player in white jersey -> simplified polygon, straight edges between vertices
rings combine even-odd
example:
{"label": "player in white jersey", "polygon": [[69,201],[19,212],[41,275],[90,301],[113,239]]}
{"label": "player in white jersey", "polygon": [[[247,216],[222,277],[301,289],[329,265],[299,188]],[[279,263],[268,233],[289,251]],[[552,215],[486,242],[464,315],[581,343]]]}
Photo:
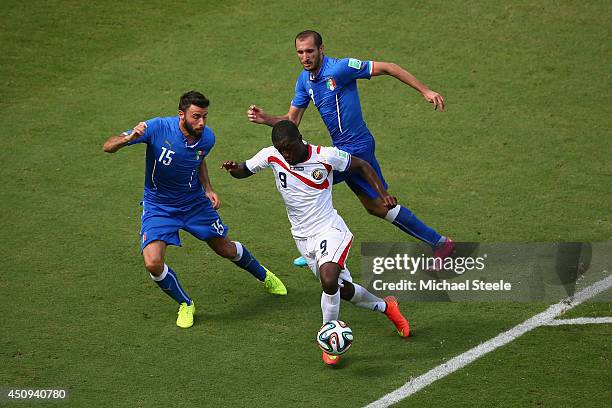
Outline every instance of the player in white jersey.
{"label": "player in white jersey", "polygon": [[[392,208],[397,205],[396,199],[389,195],[373,168],[365,161],[334,147],[313,146],[303,141],[296,125],[290,121],[280,121],[273,127],[272,134],[273,145],[263,149],[246,162],[225,161],[222,166],[235,178],[245,178],[271,166],[275,175],[276,185],[285,203],[293,237],[300,252],[322,285],[321,306],[324,323],[338,319],[341,298],[361,307],[384,313],[394,324],[401,337],[411,336],[409,324],[400,311],[396,299],[392,297],[382,299],[370,293],[363,287],[353,282],[349,271],[346,267],[346,260],[353,238],[352,234],[333,206],[332,197],[333,172],[358,172],[377,192],[387,207]],[[339,363],[339,357],[323,353],[323,361],[330,366]]]}

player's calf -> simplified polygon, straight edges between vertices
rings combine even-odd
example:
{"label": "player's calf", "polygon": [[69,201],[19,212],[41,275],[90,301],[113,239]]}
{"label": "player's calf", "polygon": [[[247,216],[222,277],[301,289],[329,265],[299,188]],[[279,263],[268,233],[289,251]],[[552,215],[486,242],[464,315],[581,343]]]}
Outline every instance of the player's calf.
{"label": "player's calf", "polygon": [[333,320],[337,320],[339,315],[340,301],[340,292],[338,283],[338,279],[340,272],[340,268],[338,264],[332,262],[328,262],[322,265],[321,264],[319,271],[321,284],[323,289],[323,292],[321,296],[321,306],[323,323]]}
{"label": "player's calf", "polygon": [[264,286],[269,293],[282,296],[287,294],[287,290],[281,280],[259,263],[259,262],[239,241],[231,241],[225,237],[220,238],[214,238],[207,241],[208,245],[219,255],[227,259],[230,259],[234,264],[242,269],[247,271],[260,281],[264,282]]}
{"label": "player's calf", "polygon": [[356,289],[354,284],[350,282],[344,281],[342,286],[340,290],[341,298],[344,300],[350,301],[355,297],[355,293]]}
{"label": "player's calf", "polygon": [[184,303],[189,306],[193,302],[181,285],[177,275],[169,266],[164,264],[162,273],[158,276],[150,275],[153,280],[158,286],[161,289],[169,296],[176,301],[179,305]]}
{"label": "player's calf", "polygon": [[359,198],[363,206],[369,214],[384,219],[387,214],[389,210],[383,203],[380,198],[373,199],[360,194]]}
{"label": "player's calf", "polygon": [[393,323],[398,333],[402,337],[407,337],[411,335],[410,326],[408,321],[401,312],[397,300],[393,297],[388,297],[383,300],[370,292],[365,288],[355,283],[343,282],[342,294],[344,289],[344,294],[342,298],[349,301],[357,306],[385,314],[389,320]]}
{"label": "player's calf", "polygon": [[212,238],[206,241],[209,246],[215,253],[224,258],[228,259],[232,259],[236,257],[237,253],[237,249],[235,243],[224,237],[220,238]]}

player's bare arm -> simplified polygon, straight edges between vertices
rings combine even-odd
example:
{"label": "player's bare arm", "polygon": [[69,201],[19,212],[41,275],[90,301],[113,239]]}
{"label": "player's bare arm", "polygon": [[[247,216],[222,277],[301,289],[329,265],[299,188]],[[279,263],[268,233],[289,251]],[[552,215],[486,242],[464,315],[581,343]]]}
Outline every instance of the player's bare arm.
{"label": "player's bare arm", "polygon": [[237,163],[234,161],[226,161],[222,163],[221,168],[226,170],[235,178],[245,178],[253,175],[253,173],[247,168],[245,162],[241,163]]}
{"label": "player's bare arm", "polygon": [[109,153],[113,153],[126,146],[132,141],[137,139],[143,135],[146,130],[147,126],[145,122],[141,122],[128,134],[122,134],[117,136],[113,136],[108,139],[104,144],[103,148],[105,152]]}
{"label": "player's bare arm", "polygon": [[285,115],[276,116],[267,114],[262,108],[256,105],[251,105],[247,113],[248,121],[259,124],[265,124],[269,126],[274,126],[278,122],[284,120],[290,120],[298,126],[299,126],[305,110],[305,108],[298,108],[294,106],[290,106],[287,114]]}
{"label": "player's bare arm", "polygon": [[396,198],[389,195],[382,183],[382,182],[374,170],[369,163],[352,155],[351,159],[351,163],[347,171],[356,172],[360,173],[365,180],[375,189],[382,201],[384,206],[388,208],[392,208],[396,206],[397,202]]}
{"label": "player's bare arm", "polygon": [[210,181],[207,167],[205,159],[203,159],[199,169],[199,175],[200,181],[204,188],[206,197],[211,201],[212,205],[215,210],[219,208],[221,204],[221,202],[217,194],[213,190]]}
{"label": "player's bare arm", "polygon": [[392,76],[415,89],[422,94],[425,99],[434,106],[434,110],[440,108],[440,112],[444,110],[444,99],[442,95],[430,89],[416,78],[416,77],[395,63],[385,62],[373,61],[372,76],[388,75]]}

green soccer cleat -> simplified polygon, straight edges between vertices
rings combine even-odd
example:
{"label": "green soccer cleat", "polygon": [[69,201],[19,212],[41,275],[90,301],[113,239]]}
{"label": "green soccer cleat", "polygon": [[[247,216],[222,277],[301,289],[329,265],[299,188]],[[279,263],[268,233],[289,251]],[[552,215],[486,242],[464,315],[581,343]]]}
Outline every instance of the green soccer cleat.
{"label": "green soccer cleat", "polygon": [[266,268],[264,267],[266,271],[266,276],[264,281],[264,285],[266,289],[270,294],[283,296],[287,294],[287,290],[282,281]]}
{"label": "green soccer cleat", "polygon": [[188,328],[193,326],[194,321],[195,305],[192,299],[191,305],[187,305],[185,302],[181,303],[179,308],[178,315],[176,323],[178,327],[183,328]]}

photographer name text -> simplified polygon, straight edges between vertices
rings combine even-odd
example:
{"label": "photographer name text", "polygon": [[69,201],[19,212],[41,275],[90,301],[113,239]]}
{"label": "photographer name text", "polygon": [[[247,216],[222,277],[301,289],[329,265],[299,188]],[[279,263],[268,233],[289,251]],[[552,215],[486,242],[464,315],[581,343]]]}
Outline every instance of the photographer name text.
{"label": "photographer name text", "polygon": [[512,291],[512,284],[503,280],[492,282],[487,282],[479,279],[471,280],[467,280],[460,282],[451,282],[447,280],[420,280],[417,282],[404,279],[396,282],[386,282],[380,279],[373,281],[372,286],[375,290],[384,291]]}

